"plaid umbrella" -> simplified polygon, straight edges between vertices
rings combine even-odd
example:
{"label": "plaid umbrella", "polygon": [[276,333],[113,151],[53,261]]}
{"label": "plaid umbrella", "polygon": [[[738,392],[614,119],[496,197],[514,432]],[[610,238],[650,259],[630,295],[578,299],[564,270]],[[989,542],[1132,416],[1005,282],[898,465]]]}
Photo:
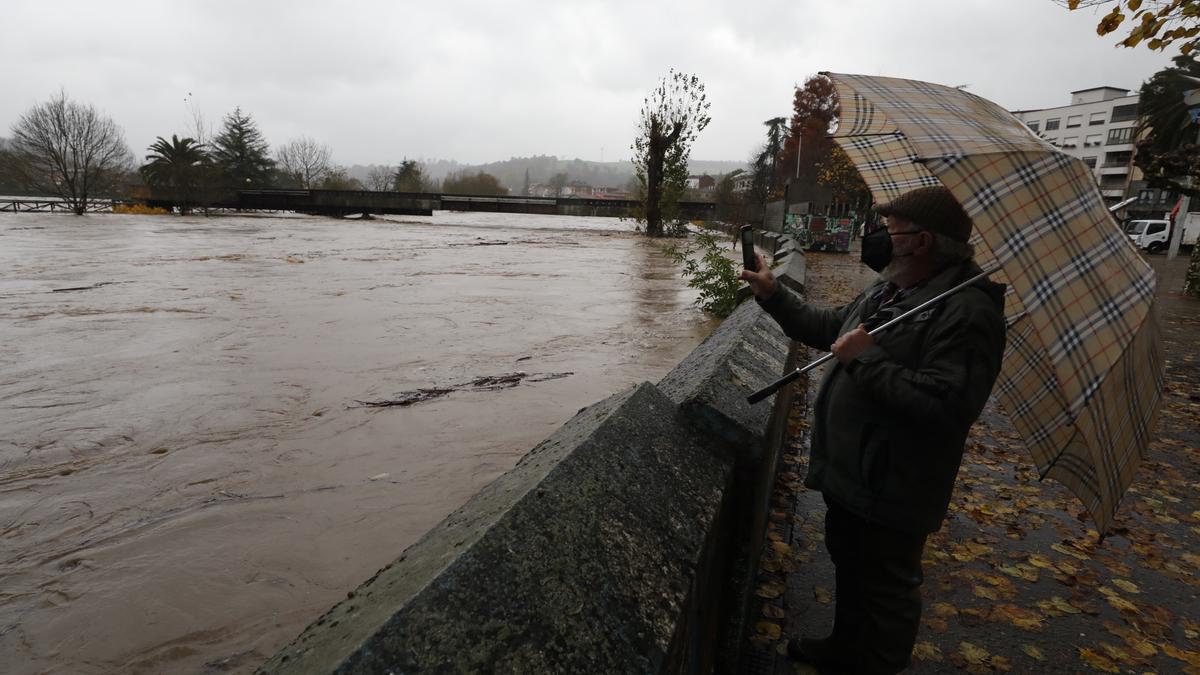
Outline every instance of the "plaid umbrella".
{"label": "plaid umbrella", "polygon": [[1112,522],[1118,503],[1146,451],[1164,384],[1162,351],[1154,305],[1155,275],[1111,217],[1088,166],[1039,139],[1009,113],[993,103],[962,90],[924,82],[882,77],[827,74],[835,83],[842,107],[835,138],[856,166],[878,202],[885,202],[915,188],[942,184],[951,191],[973,219],[976,260],[986,269],[998,267],[992,277],[1009,285],[1005,309],[1009,338],[997,390],[1000,399],[1042,473],[1064,484],[1082,501],[1103,534]]}

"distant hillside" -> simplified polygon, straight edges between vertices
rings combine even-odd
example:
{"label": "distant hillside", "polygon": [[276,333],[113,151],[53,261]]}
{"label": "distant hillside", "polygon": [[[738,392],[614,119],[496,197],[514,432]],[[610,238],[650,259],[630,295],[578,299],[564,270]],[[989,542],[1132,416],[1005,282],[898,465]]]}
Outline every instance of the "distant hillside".
{"label": "distant hillside", "polygon": [[[483,171],[493,175],[513,193],[520,193],[525,184],[526,170],[530,184],[545,183],[557,173],[566,173],[569,181],[579,181],[594,187],[624,187],[635,175],[630,161],[599,162],[576,159],[567,160],[552,156],[535,156],[474,165],[463,164],[450,160],[419,160],[427,175],[439,181],[454,172],[467,171],[472,172]],[[690,173],[700,175],[707,173],[714,176],[723,175],[737,169],[748,170],[746,162],[725,161],[693,160],[690,164]],[[348,168],[349,175],[364,181],[372,166],[356,165]]]}

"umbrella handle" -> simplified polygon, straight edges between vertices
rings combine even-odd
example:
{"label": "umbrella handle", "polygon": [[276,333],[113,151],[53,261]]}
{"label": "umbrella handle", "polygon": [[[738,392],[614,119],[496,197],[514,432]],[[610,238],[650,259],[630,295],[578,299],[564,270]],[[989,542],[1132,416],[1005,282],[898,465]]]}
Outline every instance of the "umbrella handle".
{"label": "umbrella handle", "polygon": [[[995,264],[967,280],[874,328],[867,334],[873,336],[909,317],[937,303],[956,292],[982,279],[999,269],[999,265]],[[747,397],[748,403],[755,404],[776,392],[784,386],[798,378],[804,373],[834,358],[832,353],[828,353],[801,368],[795,370]]]}

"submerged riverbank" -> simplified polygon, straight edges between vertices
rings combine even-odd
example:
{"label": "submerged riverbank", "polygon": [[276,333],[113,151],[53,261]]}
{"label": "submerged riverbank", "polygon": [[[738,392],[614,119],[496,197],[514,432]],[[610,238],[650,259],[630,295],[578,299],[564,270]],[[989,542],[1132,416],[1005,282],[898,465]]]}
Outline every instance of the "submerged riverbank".
{"label": "submerged riverbank", "polygon": [[[0,349],[0,659],[6,672],[250,670],[344,593],[393,557],[581,408],[634,382],[658,379],[697,344],[713,325],[690,305],[695,295],[659,248],[614,219],[435,213],[435,217],[364,221],[313,218],[0,215],[0,318],[6,329]],[[471,387],[405,406],[362,406],[421,389],[437,389],[524,372],[512,387]]]}

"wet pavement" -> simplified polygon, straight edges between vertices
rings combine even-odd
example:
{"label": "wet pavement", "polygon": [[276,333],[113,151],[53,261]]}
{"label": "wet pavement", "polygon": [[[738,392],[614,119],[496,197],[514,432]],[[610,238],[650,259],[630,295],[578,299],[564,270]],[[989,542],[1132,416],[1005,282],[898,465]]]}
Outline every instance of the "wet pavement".
{"label": "wet pavement", "polygon": [[[708,333],[714,325],[690,305],[695,296],[657,245],[632,233],[632,224],[611,219],[440,213],[364,221],[301,217],[179,217],[0,213],[0,672],[247,672],[585,406],[633,383],[660,378]],[[370,406],[416,390],[447,391],[403,406]]]}
{"label": "wet pavement", "polygon": [[[946,525],[925,546],[924,614],[911,672],[1032,673],[1127,672],[1200,673],[1200,387],[1200,361],[1194,348],[1200,337],[1200,301],[1180,294],[1187,257],[1170,261],[1159,255],[1147,258],[1159,274],[1159,306],[1167,358],[1167,390],[1155,440],[1119,510],[1117,522],[1102,545],[1078,501],[1058,483],[1038,481],[1037,472],[1000,407],[993,401],[971,433]],[[759,649],[775,652],[774,673],[814,673],[810,667],[790,662],[782,653],[787,637],[827,635],[832,625],[835,584],[823,540],[824,506],[819,495],[801,486],[806,460],[807,411],[801,401],[793,420],[793,440],[775,497],[770,551],[761,578],[760,595],[765,597],[755,642]],[[837,304],[851,299],[872,277],[851,255],[809,254],[807,291],[816,304]]]}

